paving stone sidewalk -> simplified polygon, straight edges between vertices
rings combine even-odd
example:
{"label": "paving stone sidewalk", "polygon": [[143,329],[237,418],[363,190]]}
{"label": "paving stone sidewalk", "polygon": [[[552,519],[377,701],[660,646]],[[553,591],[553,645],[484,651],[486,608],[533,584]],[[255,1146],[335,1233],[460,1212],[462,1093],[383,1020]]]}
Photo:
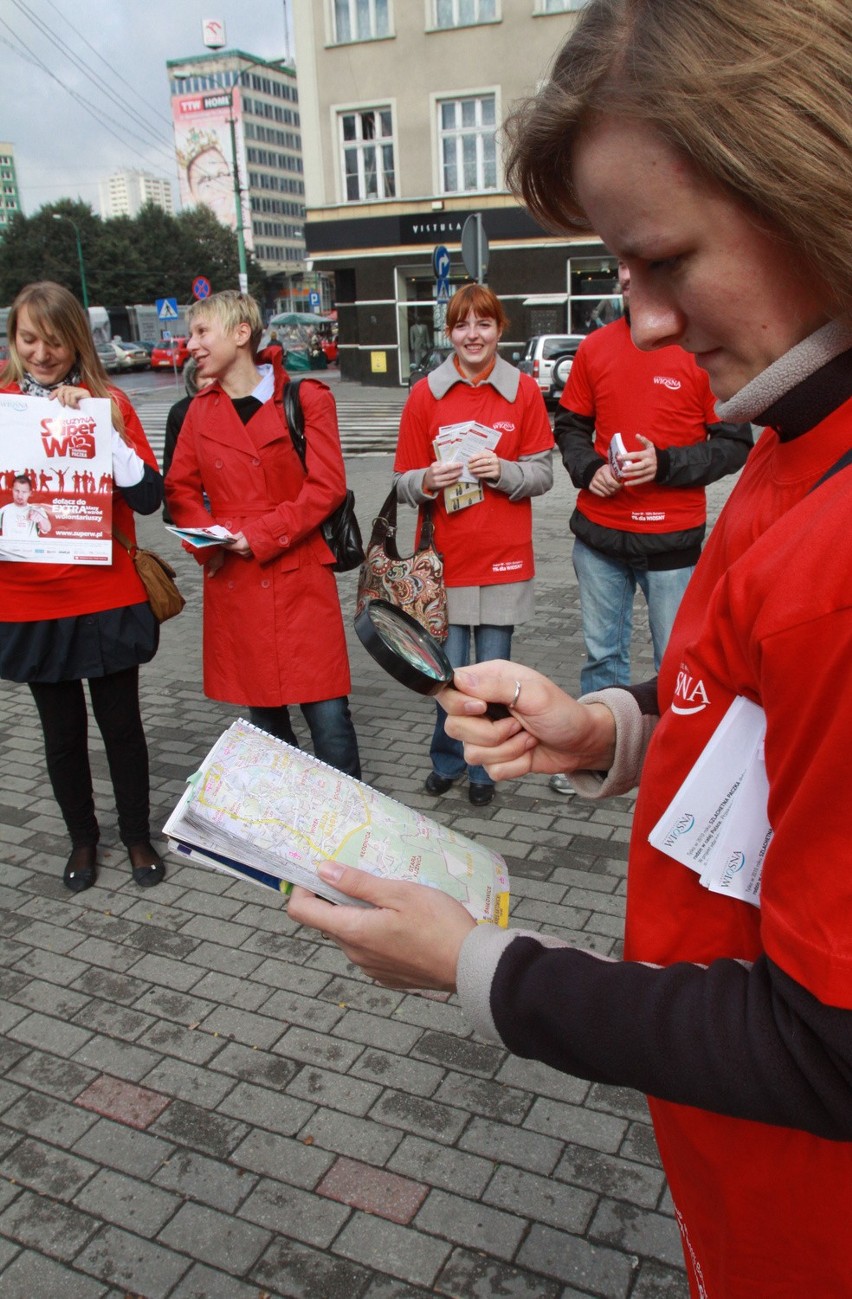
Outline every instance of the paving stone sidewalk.
{"label": "paving stone sidewalk", "polygon": [[[107,770],[96,727],[90,737],[102,834],[99,884],[75,897],[60,882],[68,844],[44,774],[40,730],[26,688],[1,682],[0,698],[0,1291],[5,1299],[279,1299],[425,1299],[426,1295],[539,1299],[682,1299],[686,1294],[678,1234],[643,1099],[628,1090],[588,1084],[510,1056],[474,1038],[455,999],[384,991],[361,976],[333,945],[295,926],[269,892],[169,859],[167,881],[150,893],[135,888],[117,835]],[[544,777],[506,784],[486,809],[471,809],[464,786],[435,801],[423,792],[433,707],[381,674],[352,639],[353,711],[368,782],[501,850],[511,870],[514,918],[609,954],[619,953],[632,799],[593,808],[550,791]],[[151,519],[140,534],[176,561],[188,609],[163,629],[161,652],[143,671],[143,708],[151,757],[154,825],[161,826],[202,755],[238,712],[203,698],[200,666],[200,585],[197,567]],[[558,463],[554,491],[535,504],[538,616],[516,632],[515,656],[576,691],[580,660],[579,613],[567,525],[574,492]],[[354,461],[349,470],[365,531],[390,485],[390,457]],[[651,655],[646,622],[638,614],[636,678],[651,675]],[[339,579],[346,614],[354,604],[355,574]]]}

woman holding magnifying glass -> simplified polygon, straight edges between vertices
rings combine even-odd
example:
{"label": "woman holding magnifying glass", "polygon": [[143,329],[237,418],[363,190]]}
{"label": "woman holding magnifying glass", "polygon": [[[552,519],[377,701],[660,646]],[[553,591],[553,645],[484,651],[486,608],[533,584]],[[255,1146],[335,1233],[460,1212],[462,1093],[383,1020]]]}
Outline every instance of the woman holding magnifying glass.
{"label": "woman holding magnifying glass", "polygon": [[[402,415],[394,472],[398,500],[417,507],[433,501],[435,544],[444,557],[444,574],[448,597],[449,634],[444,649],[452,666],[510,657],[513,627],[533,616],[532,498],[551,488],[553,437],[543,400],[535,382],[497,355],[498,344],[508,320],[499,300],[488,287],[471,283],[456,291],[447,309],[446,329],[454,354],[413,389]],[[468,771],[470,803],[482,807],[493,799],[494,784],[483,766],[465,764],[462,743],[445,734],[445,711],[439,705],[430,750],[432,770],[424,785],[428,793],[440,796]],[[493,450],[484,448],[468,458],[466,467],[482,488],[482,499],[464,508],[448,511],[445,491],[460,481],[465,465],[460,461],[447,462],[436,458],[434,440],[446,426],[475,422],[499,434]]]}

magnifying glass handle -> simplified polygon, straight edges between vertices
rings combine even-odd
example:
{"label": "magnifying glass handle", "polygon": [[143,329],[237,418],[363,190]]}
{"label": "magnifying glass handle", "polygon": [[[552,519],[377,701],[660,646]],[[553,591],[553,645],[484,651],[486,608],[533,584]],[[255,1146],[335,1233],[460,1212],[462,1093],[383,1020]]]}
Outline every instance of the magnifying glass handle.
{"label": "magnifying glass handle", "polygon": [[504,705],[500,703],[489,703],[485,711],[485,716],[492,720],[499,720],[511,716],[510,710]]}

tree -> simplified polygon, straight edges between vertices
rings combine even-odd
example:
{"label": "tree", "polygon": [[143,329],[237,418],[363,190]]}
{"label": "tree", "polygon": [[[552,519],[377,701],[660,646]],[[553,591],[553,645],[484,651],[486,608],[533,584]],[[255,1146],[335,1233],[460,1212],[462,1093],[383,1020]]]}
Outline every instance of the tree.
{"label": "tree", "polygon": [[[214,291],[238,285],[238,256],[236,235],[203,206],[173,216],[150,203],[136,216],[101,220],[85,203],[65,199],[41,209],[31,217],[16,213],[0,246],[0,305],[9,305],[24,285],[43,278],[57,281],[81,297],[80,271],[74,223],[79,231],[90,303],[112,307],[155,301],[158,297],[175,296],[180,302],[190,302],[192,282],[200,274],[208,278]],[[247,254],[250,291],[263,301],[266,279],[251,255]],[[56,214],[70,219],[55,222]]]}

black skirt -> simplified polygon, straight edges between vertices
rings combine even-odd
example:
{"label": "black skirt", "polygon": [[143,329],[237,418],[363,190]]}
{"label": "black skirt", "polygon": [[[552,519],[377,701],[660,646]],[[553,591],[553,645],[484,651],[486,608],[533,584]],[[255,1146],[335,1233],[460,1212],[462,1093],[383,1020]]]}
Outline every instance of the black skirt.
{"label": "black skirt", "polygon": [[16,682],[57,682],[106,676],[150,661],[156,652],[159,641],[159,626],[147,602],[83,615],[30,622],[0,622],[0,678]]}

